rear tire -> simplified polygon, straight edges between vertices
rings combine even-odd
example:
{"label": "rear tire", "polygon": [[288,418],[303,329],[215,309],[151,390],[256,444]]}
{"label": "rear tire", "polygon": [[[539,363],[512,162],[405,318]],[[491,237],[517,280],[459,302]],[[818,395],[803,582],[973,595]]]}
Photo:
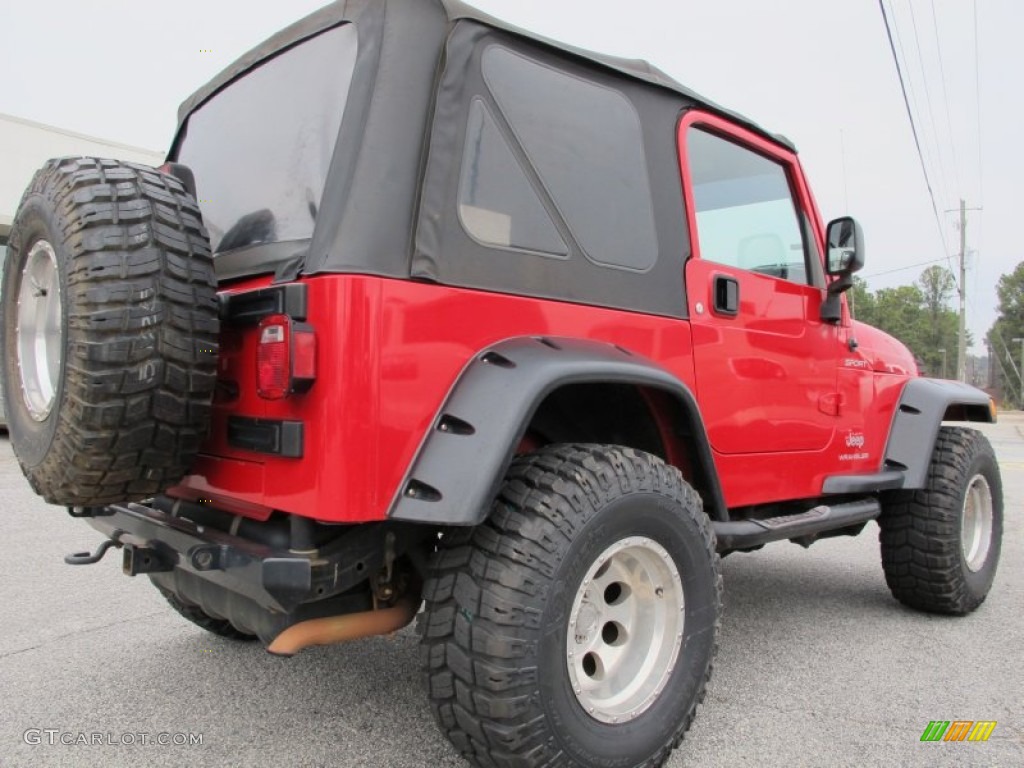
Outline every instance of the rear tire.
{"label": "rear tire", "polygon": [[695,493],[676,470],[653,456],[626,448],[596,445],[555,445],[514,461],[488,520],[477,528],[446,533],[434,558],[424,592],[426,608],[421,620],[422,650],[433,711],[440,728],[467,760],[478,766],[594,766],[646,768],[662,765],[689,727],[710,676],[720,619],[722,583],[712,528]]}
{"label": "rear tire", "polygon": [[179,482],[194,460],[207,428],[216,375],[218,310],[211,253],[197,204],[177,179],[143,166],[93,158],[53,159],[37,172],[19,207],[12,228],[4,272],[2,304],[2,335],[5,352],[3,383],[12,445],[30,485],[48,502],[69,506],[90,506],[144,499]]}
{"label": "rear tire", "polygon": [[988,440],[977,430],[942,426],[933,451],[926,487],[920,490],[896,492],[884,500],[882,514],[879,519],[882,562],[886,580],[893,595],[905,605],[928,612],[963,615],[975,610],[985,599],[991,587],[999,560],[1003,523],[1002,485],[996,458]]}

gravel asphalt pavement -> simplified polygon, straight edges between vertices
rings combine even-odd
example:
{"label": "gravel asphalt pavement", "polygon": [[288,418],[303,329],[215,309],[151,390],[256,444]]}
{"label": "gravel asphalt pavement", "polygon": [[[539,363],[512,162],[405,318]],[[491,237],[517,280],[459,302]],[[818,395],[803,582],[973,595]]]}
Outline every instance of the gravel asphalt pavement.
{"label": "gravel asphalt pavement", "polygon": [[[122,577],[117,554],[92,567],[63,565],[64,553],[94,547],[100,538],[91,528],[36,499],[23,479],[5,435],[0,438],[0,507],[5,521],[0,579],[0,766],[168,766],[457,768],[465,765],[434,728],[421,679],[414,631],[304,652],[290,661],[269,656],[259,646],[233,643],[209,635],[175,615],[144,578]],[[1002,561],[988,602],[966,619],[923,615],[901,607],[890,597],[883,578],[874,523],[859,537],[823,541],[806,551],[786,542],[725,559],[726,613],[714,675],[695,724],[668,766],[1024,766],[1024,414],[1006,414],[997,425],[983,427],[997,451],[1004,479],[1006,507]],[[930,720],[997,720],[988,743],[923,743],[918,740]],[[191,735],[202,737],[201,745],[179,744]]]}

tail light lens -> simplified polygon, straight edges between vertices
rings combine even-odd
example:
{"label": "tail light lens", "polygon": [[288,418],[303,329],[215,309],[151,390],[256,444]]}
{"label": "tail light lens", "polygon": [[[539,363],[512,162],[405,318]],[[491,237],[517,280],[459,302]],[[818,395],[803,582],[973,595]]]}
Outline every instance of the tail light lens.
{"label": "tail light lens", "polygon": [[194,198],[198,197],[195,179],[194,175],[191,169],[183,164],[171,162],[166,162],[157,169],[157,170],[166,175],[173,176],[183,183],[186,189]]}
{"label": "tail light lens", "polygon": [[257,391],[260,397],[270,400],[282,399],[294,393],[305,392],[311,387],[316,377],[316,337],[311,325],[295,322],[287,315],[278,314],[265,317],[259,324],[259,341],[257,351]]}

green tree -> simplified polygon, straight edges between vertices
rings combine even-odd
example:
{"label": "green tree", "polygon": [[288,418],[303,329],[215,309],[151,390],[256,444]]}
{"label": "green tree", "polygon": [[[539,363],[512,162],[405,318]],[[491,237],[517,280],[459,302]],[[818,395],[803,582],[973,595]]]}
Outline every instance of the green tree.
{"label": "green tree", "polygon": [[923,294],[926,308],[931,318],[935,319],[945,311],[950,309],[950,301],[956,287],[955,279],[950,271],[944,267],[938,266],[931,266],[922,273],[917,283]]}
{"label": "green tree", "polygon": [[878,325],[875,321],[876,310],[874,294],[869,289],[866,280],[858,276],[854,276],[853,280],[854,284],[848,295],[850,303],[851,311],[855,319],[870,325]]}
{"label": "green tree", "polygon": [[958,319],[950,304],[956,288],[955,282],[949,271],[942,267],[934,266],[925,270],[915,284],[882,289],[872,293],[864,280],[856,278],[851,298],[855,319],[880,329],[902,341],[922,364],[926,375],[954,377],[957,352]]}
{"label": "green tree", "polygon": [[[956,373],[955,369],[957,356],[959,323],[957,314],[951,309],[951,302],[956,290],[956,282],[952,274],[947,268],[936,265],[928,268],[923,272],[917,283],[922,293],[927,324],[921,331],[919,354],[924,361],[927,370],[933,374],[955,378]],[[972,344],[969,334],[966,343],[968,347]]]}
{"label": "green tree", "polygon": [[877,327],[900,340],[909,347],[916,357],[921,357],[922,336],[927,322],[923,306],[925,297],[916,285],[908,285],[891,288],[882,288],[875,293]]}
{"label": "green tree", "polygon": [[1019,342],[1014,343],[1013,338],[1024,338],[1024,262],[1020,262],[1013,271],[1000,277],[996,287],[999,314],[995,323],[988,334],[988,341],[993,355],[995,368],[1000,374],[1004,399],[1020,407],[1024,407],[1021,398],[1020,378],[1018,373],[1021,363]]}

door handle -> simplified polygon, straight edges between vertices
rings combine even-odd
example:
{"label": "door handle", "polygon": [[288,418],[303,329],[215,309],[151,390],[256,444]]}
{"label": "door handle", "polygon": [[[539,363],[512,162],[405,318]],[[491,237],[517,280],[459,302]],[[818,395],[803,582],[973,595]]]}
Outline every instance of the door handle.
{"label": "door handle", "polygon": [[737,316],[739,308],[739,285],[736,279],[722,275],[715,275],[713,282],[713,311],[717,314],[727,316]]}

